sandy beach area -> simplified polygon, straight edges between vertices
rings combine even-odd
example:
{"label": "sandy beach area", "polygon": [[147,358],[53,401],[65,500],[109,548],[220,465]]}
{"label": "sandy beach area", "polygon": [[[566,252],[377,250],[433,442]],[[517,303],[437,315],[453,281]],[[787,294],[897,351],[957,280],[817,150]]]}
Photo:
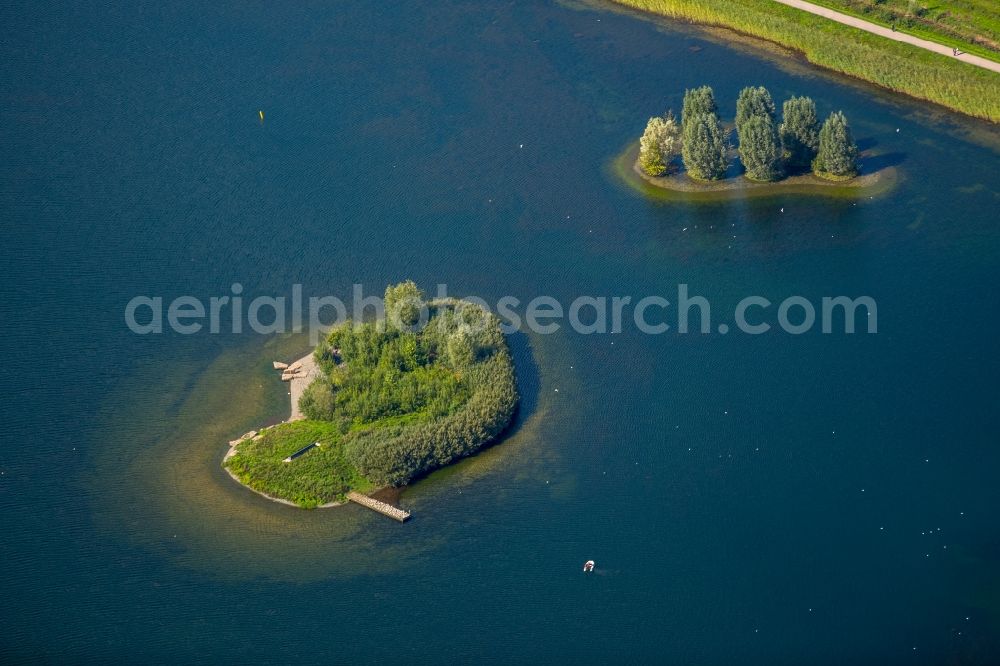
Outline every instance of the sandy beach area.
{"label": "sandy beach area", "polygon": [[[289,368],[298,368],[297,375],[288,382],[288,391],[290,398],[290,415],[286,422],[301,420],[305,418],[299,407],[299,401],[303,393],[316,377],[320,376],[321,370],[315,361],[311,351],[308,355],[289,364]],[[246,485],[234,474],[229,469],[225,468],[230,477],[255,493],[275,502],[298,508],[296,504],[287,500],[275,497]],[[241,439],[230,442],[230,447],[223,460],[223,462],[235,454]],[[320,505],[316,508],[326,508],[342,506],[347,502],[335,502]],[[260,436],[259,433],[254,433],[254,437]]]}
{"label": "sandy beach area", "polygon": [[321,371],[316,363],[311,351],[308,355],[290,364],[290,367],[302,366],[296,377],[288,381],[291,404],[291,412],[288,420],[291,421],[301,420],[305,418],[299,408],[299,401],[304,391],[313,381],[317,377],[321,374]]}
{"label": "sandy beach area", "polygon": [[[289,368],[298,368],[295,377],[288,381],[288,393],[290,397],[290,414],[286,422],[301,420],[305,418],[299,407],[299,402],[305,390],[313,380],[321,374],[321,370],[316,363],[312,353],[289,364]],[[238,444],[245,439],[250,439],[261,436],[257,431],[252,431],[237,439],[230,441],[230,447],[223,460],[226,460],[235,454]]]}

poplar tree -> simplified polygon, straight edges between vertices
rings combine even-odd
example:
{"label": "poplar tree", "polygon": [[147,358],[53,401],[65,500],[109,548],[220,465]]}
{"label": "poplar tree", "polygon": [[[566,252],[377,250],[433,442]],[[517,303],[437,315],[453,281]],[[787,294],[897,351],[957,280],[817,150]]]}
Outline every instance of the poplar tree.
{"label": "poplar tree", "polygon": [[682,129],[687,126],[689,120],[701,114],[708,114],[717,116],[718,110],[713,91],[710,86],[705,85],[694,89],[686,89],[683,100],[681,121]]}
{"label": "poplar tree", "polygon": [[681,135],[680,128],[672,112],[668,111],[664,117],[656,117],[650,118],[645,131],[640,140],[639,163],[644,172],[653,176],[661,175],[669,170],[671,161],[680,153]]}
{"label": "poplar tree", "polygon": [[820,127],[817,116],[815,103],[810,97],[792,97],[784,102],[782,111],[783,119],[779,132],[785,156],[786,164],[790,170],[799,171],[808,169],[816,156],[819,146],[819,133]]}
{"label": "poplar tree", "polygon": [[740,142],[739,147],[740,158],[749,178],[760,181],[774,181],[781,177],[782,173],[781,157],[782,153],[778,133],[773,120],[768,115],[752,115],[745,120],[741,128],[739,138]]}
{"label": "poplar tree", "polygon": [[716,180],[722,178],[728,166],[727,143],[715,113],[702,113],[694,116],[687,114],[683,130],[683,143],[682,154],[685,167],[691,177],[702,180]]}
{"label": "poplar tree", "polygon": [[813,170],[818,176],[841,178],[848,178],[858,175],[858,150],[846,118],[842,112],[838,111],[831,114],[824,123],[819,133],[819,146],[817,155],[813,163]]}
{"label": "poplar tree", "polygon": [[771,96],[765,87],[747,87],[742,89],[737,99],[735,123],[738,135],[742,127],[752,116],[765,116],[774,121],[776,108]]}

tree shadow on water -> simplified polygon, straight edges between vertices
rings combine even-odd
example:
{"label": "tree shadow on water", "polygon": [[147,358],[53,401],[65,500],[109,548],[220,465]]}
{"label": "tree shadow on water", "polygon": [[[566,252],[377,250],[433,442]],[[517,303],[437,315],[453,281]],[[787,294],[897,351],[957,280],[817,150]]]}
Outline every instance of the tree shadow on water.
{"label": "tree shadow on water", "polygon": [[862,173],[873,173],[886,168],[898,166],[904,162],[906,157],[906,153],[898,152],[891,152],[889,153],[867,156],[862,155],[860,160],[861,166]]}
{"label": "tree shadow on water", "polygon": [[517,387],[520,399],[515,414],[506,430],[494,441],[498,442],[518,432],[537,410],[540,393],[540,372],[532,352],[530,338],[524,333],[519,330],[506,336],[506,340],[511,353],[515,371]]}
{"label": "tree shadow on water", "polygon": [[868,151],[878,145],[878,141],[876,139],[869,137],[857,139],[856,144],[860,153],[863,152]]}
{"label": "tree shadow on water", "polygon": [[906,153],[898,151],[872,154],[872,151],[879,145],[879,141],[871,137],[867,137],[856,140],[856,144],[859,152],[860,164],[862,173],[873,173],[883,169],[900,165],[906,158]]}

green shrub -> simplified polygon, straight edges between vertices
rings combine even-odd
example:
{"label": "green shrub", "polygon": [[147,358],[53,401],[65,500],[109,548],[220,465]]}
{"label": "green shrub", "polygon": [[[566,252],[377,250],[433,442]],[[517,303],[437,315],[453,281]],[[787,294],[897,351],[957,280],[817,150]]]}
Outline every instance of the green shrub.
{"label": "green shrub", "polygon": [[471,385],[475,387],[468,402],[452,414],[439,420],[424,422],[412,425],[360,431],[345,443],[345,455],[365,476],[377,485],[401,485],[421,474],[474,452],[500,434],[513,416],[518,400],[514,382],[513,367],[507,352],[504,348],[473,367],[467,375]]}
{"label": "green shrub", "polygon": [[421,310],[424,301],[422,293],[413,281],[406,281],[395,285],[391,285],[386,288],[384,296],[384,303],[386,322],[398,328],[412,327],[419,322]]}

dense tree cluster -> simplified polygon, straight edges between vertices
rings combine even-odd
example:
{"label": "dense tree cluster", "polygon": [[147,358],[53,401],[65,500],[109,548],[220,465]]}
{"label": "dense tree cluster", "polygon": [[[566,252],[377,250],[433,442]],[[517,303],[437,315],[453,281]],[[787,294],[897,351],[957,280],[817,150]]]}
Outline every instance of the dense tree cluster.
{"label": "dense tree cluster", "polygon": [[363,475],[377,485],[401,485],[418,475],[474,452],[501,433],[510,421],[518,401],[512,364],[505,350],[496,352],[469,368],[465,376],[471,387],[469,399],[452,413],[440,419],[418,421],[412,424],[390,424],[384,427],[360,431],[346,442],[345,451],[347,457]]}
{"label": "dense tree cluster", "polygon": [[[819,176],[830,178],[850,178],[858,174],[858,150],[843,112],[834,112],[820,128],[814,101],[807,97],[792,97],[783,103],[780,125],[776,116],[777,108],[771,95],[765,87],[745,87],[737,98],[735,122],[740,160],[748,178],[760,181],[777,181],[787,173],[796,174],[811,168]],[[648,175],[662,175],[668,171],[670,161],[679,149],[688,175],[699,180],[717,180],[724,176],[730,164],[728,134],[721,124],[712,87],[704,86],[685,90],[679,136],[671,112],[662,118],[651,118],[640,141],[639,166]]]}
{"label": "dense tree cluster", "polygon": [[[224,464],[235,477],[255,490],[308,508],[339,500],[351,489],[365,492],[379,486],[403,484],[424,473],[472,453],[502,433],[512,418],[518,402],[513,363],[497,317],[478,305],[453,299],[426,301],[414,282],[405,282],[385,290],[386,318],[366,323],[348,322],[332,330],[313,354],[323,374],[305,390],[299,405],[307,418],[262,429],[260,435],[243,441]],[[292,462],[283,462],[287,456],[311,444],[319,444]]]}
{"label": "dense tree cluster", "polygon": [[424,307],[428,319],[419,330],[409,330],[381,322],[349,324],[334,329],[314,353],[325,373],[305,391],[300,405],[307,418],[336,423],[344,435],[344,457],[375,485],[400,485],[423,473],[471,453],[501,433],[513,415],[518,400],[512,361],[496,317],[477,305],[453,299],[425,302],[414,284],[406,283],[386,290],[387,323],[391,309],[405,296],[405,311],[412,320]]}

